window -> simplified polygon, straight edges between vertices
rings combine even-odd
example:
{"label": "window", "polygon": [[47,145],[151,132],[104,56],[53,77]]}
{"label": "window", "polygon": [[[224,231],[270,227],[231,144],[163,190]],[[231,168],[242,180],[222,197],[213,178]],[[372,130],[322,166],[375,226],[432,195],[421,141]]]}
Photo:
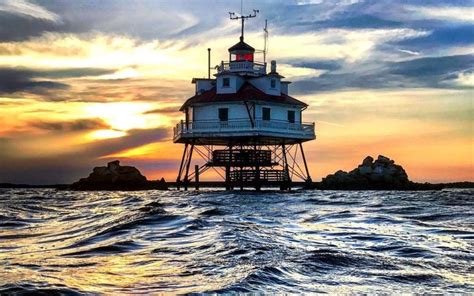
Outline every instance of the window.
{"label": "window", "polygon": [[276,80],[275,79],[271,79],[270,83],[271,81],[271,88],[275,88],[276,86]]}
{"label": "window", "polygon": [[271,109],[269,108],[263,107],[262,110],[262,119],[265,120],[270,120],[271,118],[270,113],[271,115]]}
{"label": "window", "polygon": [[236,54],[236,59],[234,60],[239,61],[248,61],[252,62],[253,60],[253,54]]}
{"label": "window", "polygon": [[288,120],[290,123],[294,123],[295,121],[295,111],[291,110],[288,110]]}
{"label": "window", "polygon": [[230,87],[230,78],[223,78],[223,82],[222,86],[225,87]]}
{"label": "window", "polygon": [[218,113],[219,117],[219,120],[222,121],[228,121],[228,108],[220,108],[218,109],[219,115]]}

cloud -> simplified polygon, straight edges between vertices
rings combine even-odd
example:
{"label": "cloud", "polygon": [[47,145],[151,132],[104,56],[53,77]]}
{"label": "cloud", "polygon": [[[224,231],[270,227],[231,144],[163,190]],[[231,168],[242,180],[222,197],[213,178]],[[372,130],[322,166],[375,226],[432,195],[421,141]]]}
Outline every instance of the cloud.
{"label": "cloud", "polygon": [[69,89],[71,86],[65,83],[52,80],[41,80],[47,78],[54,79],[96,76],[112,73],[115,70],[92,68],[75,68],[67,69],[45,70],[40,70],[21,68],[0,67],[0,94],[12,94],[18,92],[24,92],[36,94],[44,94],[49,90],[60,90]]}
{"label": "cloud", "polygon": [[[45,32],[50,31],[57,31],[61,27],[59,24],[48,21],[43,19],[31,18],[25,18],[18,15],[14,15],[0,11],[0,23],[2,24],[0,27],[0,42],[13,41],[22,41],[30,38],[39,36]],[[0,53],[3,54],[6,52],[0,49]]]}
{"label": "cloud", "polygon": [[41,70],[43,71],[38,70],[34,71],[35,75],[39,77],[50,78],[74,78],[83,77],[98,76],[107,75],[115,72],[115,69],[93,68],[69,68],[67,69]]}
{"label": "cloud", "polygon": [[28,125],[34,128],[50,131],[65,132],[88,131],[88,130],[105,129],[110,128],[110,126],[100,119],[79,119],[72,121],[41,121],[29,122]]}
{"label": "cloud", "polygon": [[354,65],[349,69],[345,69],[344,72],[338,71],[325,73],[316,78],[295,81],[291,86],[293,91],[297,94],[304,94],[323,91],[323,92],[358,88],[356,89],[407,88],[418,88],[422,87],[435,88],[461,88],[466,86],[455,82],[454,80],[464,73],[471,71],[474,67],[474,55],[460,55],[458,56],[449,56],[441,57],[421,58],[398,62],[388,62],[382,63],[376,68],[373,67],[368,70],[364,68],[359,68],[359,65]]}
{"label": "cloud", "polygon": [[[421,36],[410,39],[403,40],[393,43],[397,46],[401,46],[412,51],[422,52],[425,54],[429,54],[433,52],[446,50],[446,48],[450,48],[458,46],[468,46],[474,44],[474,25],[457,25],[453,26],[449,26],[438,28],[434,28],[431,33],[424,36]],[[471,47],[471,52],[474,52],[474,51]]]}
{"label": "cloud", "polygon": [[294,66],[299,67],[310,68],[318,70],[337,70],[342,68],[343,62],[344,61],[338,60],[313,60],[310,59],[301,61],[296,60],[292,60],[294,61],[288,60],[284,62],[289,63]]}
{"label": "cloud", "polygon": [[[3,6],[0,6],[0,22],[7,22],[16,28],[15,32],[4,32],[4,40],[25,40],[33,36],[38,36],[46,32],[71,33],[85,33],[98,32],[131,36],[145,40],[168,38],[179,35],[184,32],[203,25],[209,28],[215,25],[215,17],[202,20],[198,17],[205,14],[208,9],[199,2],[153,1],[137,1],[133,0],[126,3],[121,1],[109,0],[96,1],[90,0],[64,2],[60,1],[41,1],[41,6],[22,0],[6,0]],[[16,16],[22,18],[27,24],[16,26],[22,21],[7,16]],[[225,3],[220,3],[221,10],[225,8]]]}
{"label": "cloud", "polygon": [[463,22],[470,23],[474,23],[474,8],[471,6],[464,7],[448,6],[405,6],[405,9],[414,13],[418,17],[425,19],[435,19],[445,21]]}
{"label": "cloud", "polygon": [[49,21],[55,23],[60,21],[60,17],[56,14],[50,11],[39,5],[30,2],[26,0],[3,0],[0,4],[0,11],[6,12],[8,13],[36,19],[40,19]]}
{"label": "cloud", "polygon": [[168,107],[149,110],[143,113],[144,114],[177,114],[175,113],[181,114],[181,111],[179,111],[180,106],[172,106]]}
{"label": "cloud", "polygon": [[443,80],[443,78],[448,78],[448,75],[465,70],[474,68],[474,54],[472,55],[444,56],[445,57],[428,57],[394,63],[390,64],[390,73],[401,75],[406,77],[423,79],[434,76]]}
{"label": "cloud", "polygon": [[342,14],[338,15],[337,19],[333,19],[326,22],[324,24],[325,27],[353,28],[382,28],[401,27],[403,23],[391,20],[387,20],[374,16],[365,14],[353,16],[342,13]]}
{"label": "cloud", "polygon": [[61,89],[65,89],[69,87],[67,84],[52,81],[42,80],[35,80],[36,73],[30,70],[9,68],[0,68],[0,94],[11,94],[17,92],[25,92],[42,94],[47,90]]}

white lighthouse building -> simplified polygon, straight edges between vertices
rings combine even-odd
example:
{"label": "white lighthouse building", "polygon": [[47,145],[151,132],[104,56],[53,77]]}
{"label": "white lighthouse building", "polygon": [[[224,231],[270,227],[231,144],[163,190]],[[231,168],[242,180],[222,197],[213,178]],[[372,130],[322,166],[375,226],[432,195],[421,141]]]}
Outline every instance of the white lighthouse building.
{"label": "white lighthouse building", "polygon": [[[174,129],[174,142],[185,144],[177,179],[178,189],[181,184],[186,190],[192,181],[197,185],[201,174],[210,169],[214,169],[222,178],[227,189],[253,187],[259,190],[263,186],[278,186],[282,189],[289,189],[295,180],[312,182],[303,149],[303,143],[315,139],[315,124],[303,122],[303,112],[309,105],[289,95],[289,83],[277,71],[277,62],[272,61],[268,72],[266,63],[255,61],[255,49],[244,41],[244,20],[255,16],[257,11],[253,15],[236,17],[231,13],[231,19],[242,19],[242,34],[239,42],[229,48],[229,61],[221,61],[213,78],[195,78],[191,81],[195,86],[195,95],[186,100],[180,109],[184,114],[184,118]],[[194,171],[190,172],[191,163],[195,164]]]}

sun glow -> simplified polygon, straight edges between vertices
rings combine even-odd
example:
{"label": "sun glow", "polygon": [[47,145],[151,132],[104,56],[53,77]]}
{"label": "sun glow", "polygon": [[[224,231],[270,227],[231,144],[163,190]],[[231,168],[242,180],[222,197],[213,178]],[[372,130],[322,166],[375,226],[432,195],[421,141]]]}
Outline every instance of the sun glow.
{"label": "sun glow", "polygon": [[104,156],[100,158],[122,158],[147,159],[149,160],[154,159],[168,159],[179,160],[181,156],[181,147],[169,141],[160,142],[152,143],[126,150],[117,152],[112,154]]}
{"label": "sun glow", "polygon": [[133,129],[139,129],[152,128],[163,124],[159,115],[151,116],[146,116],[142,114],[153,108],[151,104],[145,103],[119,102],[117,103],[103,103],[86,106],[86,112],[92,117],[102,118],[106,123],[110,125],[112,130],[125,131]]}
{"label": "sun glow", "polygon": [[87,135],[87,139],[88,138],[92,140],[106,139],[113,138],[122,137],[126,135],[126,132],[122,131],[114,130],[102,129],[104,130],[97,130],[92,132]]}

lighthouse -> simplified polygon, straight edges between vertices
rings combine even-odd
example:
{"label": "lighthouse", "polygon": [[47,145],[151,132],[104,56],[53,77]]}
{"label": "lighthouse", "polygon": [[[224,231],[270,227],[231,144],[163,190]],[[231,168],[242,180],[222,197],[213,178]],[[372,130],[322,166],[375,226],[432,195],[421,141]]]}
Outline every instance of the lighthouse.
{"label": "lighthouse", "polygon": [[303,113],[309,105],[289,95],[289,82],[278,72],[276,61],[271,61],[269,72],[265,60],[261,62],[255,60],[256,49],[244,41],[244,20],[257,16],[258,11],[254,10],[253,14],[240,16],[230,13],[230,18],[241,20],[241,35],[238,42],[228,49],[229,61],[223,61],[216,67],[217,71],[212,79],[209,72],[208,78],[193,78],[192,82],[195,86],[195,94],[184,102],[180,109],[184,114],[183,119],[174,128],[174,143],[185,144],[177,177],[177,186],[187,190],[192,182],[198,186],[201,174],[213,170],[222,180],[227,190],[252,187],[257,190],[269,186],[277,186],[282,190],[290,189],[295,181],[312,182],[302,143],[315,139],[315,123],[303,123]]}

